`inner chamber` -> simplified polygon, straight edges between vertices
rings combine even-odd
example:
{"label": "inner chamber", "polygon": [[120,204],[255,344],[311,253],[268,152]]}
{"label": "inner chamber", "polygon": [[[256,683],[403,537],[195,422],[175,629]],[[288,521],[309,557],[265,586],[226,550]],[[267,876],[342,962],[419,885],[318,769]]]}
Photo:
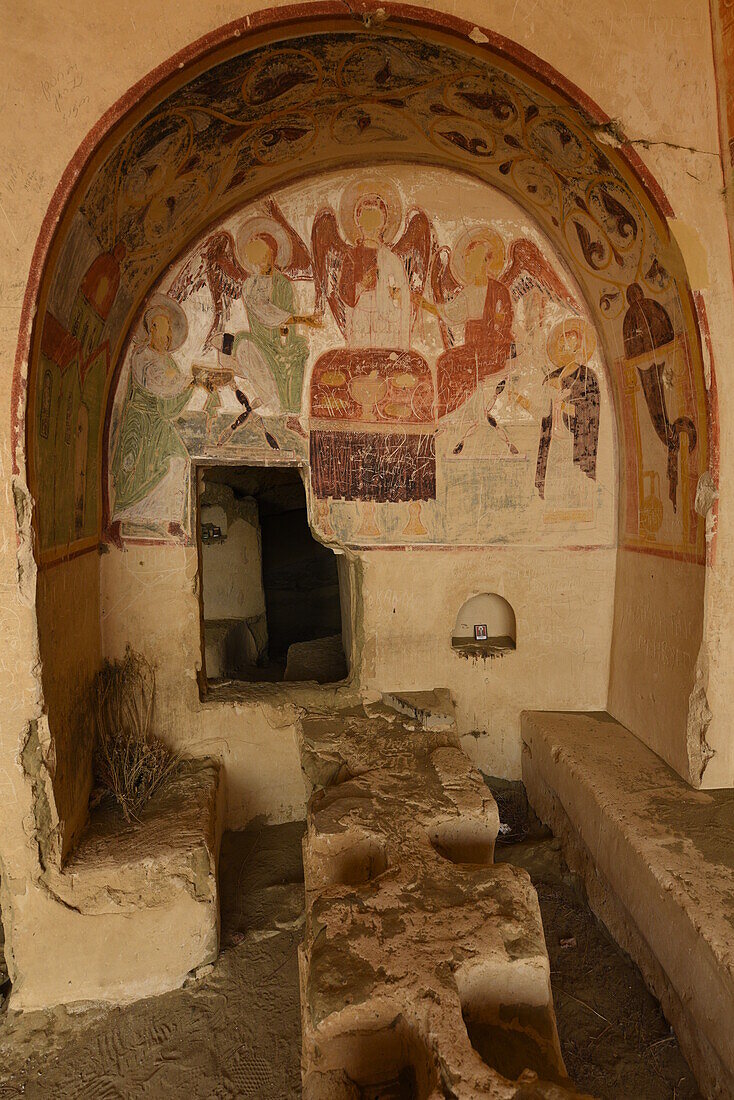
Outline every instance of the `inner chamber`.
{"label": "inner chamber", "polygon": [[203,622],[207,679],[211,684],[226,679],[260,682],[310,680],[325,684],[343,680],[348,672],[341,635],[342,617],[337,559],[333,551],[315,539],[309,525],[303,480],[298,467],[203,467],[199,481],[199,518]]}

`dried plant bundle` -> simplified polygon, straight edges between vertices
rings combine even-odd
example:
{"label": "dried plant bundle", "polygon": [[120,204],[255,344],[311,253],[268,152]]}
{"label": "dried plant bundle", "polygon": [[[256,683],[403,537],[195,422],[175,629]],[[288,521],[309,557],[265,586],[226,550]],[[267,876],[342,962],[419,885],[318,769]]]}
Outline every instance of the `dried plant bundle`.
{"label": "dried plant bundle", "polygon": [[98,784],[117,801],[128,821],[136,819],[145,805],[177,766],[179,758],[152,731],[155,690],[155,671],[149,661],[128,646],[122,661],[105,661],[94,682],[93,701],[96,728],[95,771]]}

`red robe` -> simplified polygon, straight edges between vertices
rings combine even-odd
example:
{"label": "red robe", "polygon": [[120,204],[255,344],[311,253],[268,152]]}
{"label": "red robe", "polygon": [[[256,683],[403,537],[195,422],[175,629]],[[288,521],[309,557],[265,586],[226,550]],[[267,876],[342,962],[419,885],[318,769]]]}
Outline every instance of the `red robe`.
{"label": "red robe", "polygon": [[499,280],[489,280],[482,318],[466,321],[464,344],[448,349],[437,360],[437,416],[441,418],[462,405],[474,392],[481,381],[503,369],[512,352],[513,337],[512,330],[513,312],[509,289]]}

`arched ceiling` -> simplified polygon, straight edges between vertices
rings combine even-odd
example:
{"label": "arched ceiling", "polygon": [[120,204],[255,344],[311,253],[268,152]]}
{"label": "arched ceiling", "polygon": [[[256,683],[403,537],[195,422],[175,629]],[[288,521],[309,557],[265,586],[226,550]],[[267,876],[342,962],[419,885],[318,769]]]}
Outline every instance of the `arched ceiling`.
{"label": "arched ceiling", "polygon": [[[519,202],[545,231],[578,280],[600,334],[615,387],[616,416],[623,443],[620,539],[629,547],[701,561],[704,553],[703,525],[693,508],[696,480],[709,464],[711,415],[696,317],[680,254],[665,224],[661,194],[643,182],[586,105],[574,101],[559,79],[488,37],[439,25],[428,13],[399,8],[377,26],[320,5],[320,18],[276,22],[247,36],[237,32],[180,67],[146,95],[99,142],[67,202],[47,258],[38,297],[29,371],[27,438],[30,486],[38,502],[64,479],[42,443],[56,433],[74,434],[69,421],[73,402],[84,404],[89,416],[77,434],[77,449],[86,447],[87,490],[94,498],[82,524],[74,514],[73,469],[67,487],[69,523],[44,532],[42,507],[38,521],[42,562],[97,546],[100,535],[101,434],[112,374],[129,328],[151,286],[176,256],[224,214],[288,181],[335,167],[399,160],[450,166],[489,182]],[[44,383],[43,367],[77,378],[77,395],[55,409],[53,385]],[[658,540],[654,518],[665,505],[676,510],[675,534]],[[641,440],[646,434],[661,451],[652,464]]]}

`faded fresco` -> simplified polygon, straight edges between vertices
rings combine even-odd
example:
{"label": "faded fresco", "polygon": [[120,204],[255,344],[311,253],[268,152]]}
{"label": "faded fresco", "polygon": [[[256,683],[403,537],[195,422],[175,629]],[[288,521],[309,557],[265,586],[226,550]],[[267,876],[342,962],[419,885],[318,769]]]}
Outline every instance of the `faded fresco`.
{"label": "faded fresco", "polygon": [[550,247],[514,203],[488,186],[444,170],[391,164],[378,173],[353,170],[295,185],[238,212],[213,229],[169,271],[144,306],[120,373],[109,431],[107,488],[111,539],[180,540],[191,534],[191,459],[302,463],[307,466],[312,522],[322,535],[350,545],[434,543],[474,545],[522,541],[529,545],[612,545],[616,524],[613,407],[594,329],[577,291]]}
{"label": "faded fresco", "polygon": [[[657,211],[612,145],[601,143],[581,112],[489,50],[417,37],[394,21],[377,36],[334,21],[331,29],[305,31],[224,60],[172,90],[117,139],[80,188],[80,198],[66,214],[41,298],[29,374],[28,449],[40,559],[47,563],[152,525],[173,539],[188,531],[190,501],[180,482],[191,456],[245,445],[308,462],[315,511],[342,537],[360,541],[501,539],[575,523],[587,539],[605,539],[603,455],[616,430],[619,449],[619,540],[623,546],[700,561],[705,557],[704,523],[694,508],[697,479],[708,469],[714,413],[708,399],[696,323],[678,251]],[[456,175],[444,195],[415,172],[354,173],[349,164],[387,162],[451,166],[497,188],[525,209],[526,221],[497,207],[458,214]],[[314,190],[310,208],[280,190],[284,180],[340,166],[340,185]],[[165,298],[125,343],[152,283]],[[478,501],[469,516],[445,503],[455,490]],[[195,239],[200,242],[172,278],[164,274],[173,259]],[[609,369],[607,394],[598,356],[602,349]],[[248,217],[229,214],[259,197]],[[156,459],[146,451],[154,437],[163,451]],[[562,490],[558,467],[572,472]],[[573,273],[574,289],[554,256]]]}

